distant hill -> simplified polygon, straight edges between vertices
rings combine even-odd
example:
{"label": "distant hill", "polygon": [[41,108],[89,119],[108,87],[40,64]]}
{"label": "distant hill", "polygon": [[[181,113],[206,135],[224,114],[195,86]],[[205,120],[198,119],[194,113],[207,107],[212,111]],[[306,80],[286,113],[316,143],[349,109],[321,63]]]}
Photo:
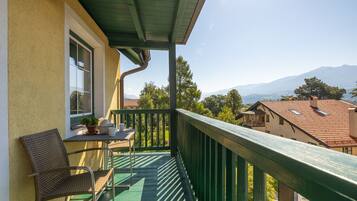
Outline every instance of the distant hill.
{"label": "distant hill", "polygon": [[[357,76],[357,65],[345,65],[337,67],[321,67],[316,69],[299,75],[286,77],[272,81],[273,82],[255,84],[245,85],[236,86],[228,89],[224,89],[216,92],[203,94],[203,98],[215,94],[225,94],[231,89],[237,89],[243,98],[243,102],[247,104],[255,102],[261,100],[274,100],[278,99],[283,95],[290,95],[294,94],[294,89],[303,84],[305,78],[309,78],[315,76],[320,79],[324,82],[330,85],[344,88],[349,91],[356,86]],[[350,95],[346,95],[346,99],[350,99]]]}

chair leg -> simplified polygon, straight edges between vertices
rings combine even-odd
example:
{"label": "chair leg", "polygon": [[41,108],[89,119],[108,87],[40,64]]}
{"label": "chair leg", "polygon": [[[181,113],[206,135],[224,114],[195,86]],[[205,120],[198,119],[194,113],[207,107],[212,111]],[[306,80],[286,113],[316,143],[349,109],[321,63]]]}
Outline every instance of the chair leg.
{"label": "chair leg", "polygon": [[132,150],[130,146],[129,147],[129,155],[130,169],[130,187],[132,185],[132,181],[133,171],[132,156]]}
{"label": "chair leg", "polygon": [[93,201],[97,201],[96,196],[95,190],[92,194],[92,199]]}
{"label": "chair leg", "polygon": [[135,165],[136,160],[136,156],[135,145],[135,141],[132,149],[133,149],[133,151],[134,165]]}
{"label": "chair leg", "polygon": [[115,183],[114,178],[115,170],[113,170],[112,177],[112,200],[115,201]]}

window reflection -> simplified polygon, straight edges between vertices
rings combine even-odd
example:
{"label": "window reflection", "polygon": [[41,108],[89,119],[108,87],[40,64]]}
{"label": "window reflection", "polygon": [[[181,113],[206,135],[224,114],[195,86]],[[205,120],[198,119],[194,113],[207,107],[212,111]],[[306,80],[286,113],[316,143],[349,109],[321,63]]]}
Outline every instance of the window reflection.
{"label": "window reflection", "polygon": [[91,69],[92,61],[92,52],[86,48],[81,43],[74,39],[70,39],[70,55],[69,59],[70,87],[70,115],[74,116],[86,114],[92,114],[92,78],[91,80],[92,74]]}

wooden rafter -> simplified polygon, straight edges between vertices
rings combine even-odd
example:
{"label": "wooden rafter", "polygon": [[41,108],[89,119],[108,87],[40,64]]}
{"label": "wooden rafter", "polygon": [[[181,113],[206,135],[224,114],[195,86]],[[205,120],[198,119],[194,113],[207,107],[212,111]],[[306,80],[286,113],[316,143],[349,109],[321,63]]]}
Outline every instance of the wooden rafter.
{"label": "wooden rafter", "polygon": [[179,26],[180,26],[184,13],[184,9],[186,5],[187,1],[188,0],[178,0],[176,12],[176,15],[174,17],[173,26],[170,38],[170,41],[174,43],[176,42],[177,31]]}
{"label": "wooden rafter", "polygon": [[140,18],[138,7],[136,3],[136,0],[127,0],[128,7],[136,30],[138,37],[141,41],[146,41],[146,39],[143,28]]}
{"label": "wooden rafter", "polygon": [[147,41],[143,42],[133,41],[129,41],[124,39],[122,40],[113,39],[109,39],[109,43],[110,47],[115,48],[138,48],[158,50],[168,50],[169,48],[170,43],[166,42]]}

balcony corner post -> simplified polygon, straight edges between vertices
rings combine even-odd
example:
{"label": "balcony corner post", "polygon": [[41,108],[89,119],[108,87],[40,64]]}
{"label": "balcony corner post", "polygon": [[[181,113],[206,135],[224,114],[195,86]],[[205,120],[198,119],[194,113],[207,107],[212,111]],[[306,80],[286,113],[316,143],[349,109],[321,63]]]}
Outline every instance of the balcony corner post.
{"label": "balcony corner post", "polygon": [[169,83],[170,103],[170,144],[171,156],[176,156],[177,150],[177,126],[176,105],[176,55],[176,44],[172,43],[171,43],[169,47]]}

